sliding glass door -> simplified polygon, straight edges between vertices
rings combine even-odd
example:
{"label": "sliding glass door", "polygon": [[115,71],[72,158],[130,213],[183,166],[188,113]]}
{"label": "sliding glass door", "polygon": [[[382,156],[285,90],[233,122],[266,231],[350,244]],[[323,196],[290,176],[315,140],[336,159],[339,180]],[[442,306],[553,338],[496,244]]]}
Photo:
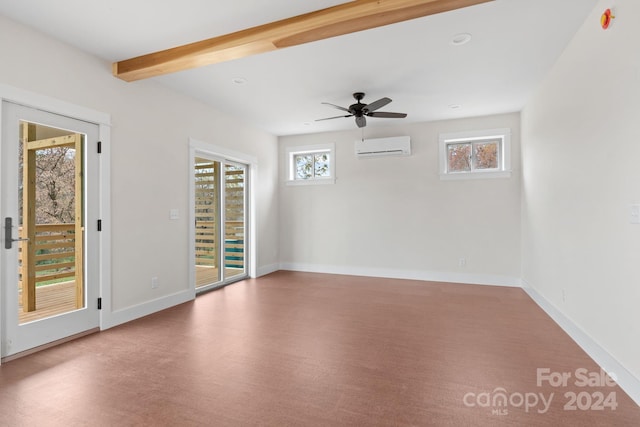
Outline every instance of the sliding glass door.
{"label": "sliding glass door", "polygon": [[233,281],[247,277],[247,175],[248,165],[196,155],[194,162],[195,239],[194,243],[195,261],[195,283],[197,292],[225,285]]}

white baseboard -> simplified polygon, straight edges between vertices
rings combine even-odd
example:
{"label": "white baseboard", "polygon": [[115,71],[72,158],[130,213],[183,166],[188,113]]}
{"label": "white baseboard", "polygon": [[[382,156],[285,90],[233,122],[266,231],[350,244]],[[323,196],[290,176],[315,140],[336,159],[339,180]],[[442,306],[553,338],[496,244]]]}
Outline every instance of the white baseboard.
{"label": "white baseboard", "polygon": [[105,313],[101,326],[102,331],[116,326],[154,313],[174,306],[194,299],[195,295],[193,290],[185,290],[140,304],[132,306],[109,313]]}
{"label": "white baseboard", "polygon": [[615,376],[617,384],[640,406],[640,380],[630,372],[621,364],[608,352],[586,333],[574,322],[566,316],[549,301],[523,280],[523,289],[586,353],[606,372],[611,373]]}
{"label": "white baseboard", "polygon": [[499,286],[512,287],[521,287],[521,278],[497,275],[488,275],[464,273],[412,270],[371,268],[367,267],[360,267],[291,263],[280,263],[280,269],[295,271],[359,276],[417,280],[456,283]]}
{"label": "white baseboard", "polygon": [[280,270],[280,264],[277,263],[258,267],[257,272],[257,276],[255,277],[261,277],[275,272],[279,270]]}

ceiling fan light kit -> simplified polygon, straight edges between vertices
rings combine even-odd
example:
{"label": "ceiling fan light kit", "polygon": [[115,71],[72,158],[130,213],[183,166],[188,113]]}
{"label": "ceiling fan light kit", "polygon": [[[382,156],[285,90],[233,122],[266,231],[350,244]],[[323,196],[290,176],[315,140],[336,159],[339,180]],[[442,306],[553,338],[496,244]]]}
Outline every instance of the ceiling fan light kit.
{"label": "ceiling fan light kit", "polygon": [[383,107],[393,101],[389,98],[385,97],[377,100],[369,104],[365,104],[361,102],[365,96],[365,92],[354,92],[353,96],[357,103],[352,104],[347,108],[330,103],[324,101],[322,104],[328,105],[339,110],[349,113],[350,114],[320,119],[315,120],[320,121],[342,118],[355,117],[356,125],[360,128],[366,127],[367,122],[365,117],[390,118],[404,118],[408,115],[406,113],[386,112],[377,111],[378,109]]}

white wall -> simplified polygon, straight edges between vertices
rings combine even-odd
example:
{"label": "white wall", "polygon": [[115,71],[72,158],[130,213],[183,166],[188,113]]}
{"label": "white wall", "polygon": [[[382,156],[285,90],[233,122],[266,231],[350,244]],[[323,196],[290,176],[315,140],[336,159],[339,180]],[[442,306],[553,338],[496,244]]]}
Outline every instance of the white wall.
{"label": "white wall", "polygon": [[[190,173],[188,169],[189,137],[258,157],[258,176],[256,180],[258,239],[258,270],[265,270],[278,263],[277,140],[274,136],[252,128],[197,101],[180,95],[152,81],[126,83],[112,77],[110,64],[65,45],[0,16],[0,83],[48,96],[110,114],[113,125],[111,136],[112,276],[112,310],[123,311],[188,289],[188,186]],[[180,220],[169,221],[170,208],[179,208]],[[159,288],[151,290],[150,279],[153,275],[159,277]]]}
{"label": "white wall", "polygon": [[[280,183],[280,250],[282,266],[289,269],[466,282],[517,285],[520,277],[520,186],[519,113],[504,115],[379,128],[365,127],[365,138],[410,135],[412,144],[413,156],[355,159],[353,142],[362,137],[355,125],[354,131],[280,137],[280,161],[285,162],[285,147],[333,142],[336,146],[336,181],[335,185],[285,186],[285,167],[281,168]],[[455,181],[443,181],[439,179],[438,133],[505,128],[512,128],[512,165],[514,172],[511,178]],[[466,258],[466,268],[459,267],[459,258]]]}
{"label": "white wall", "polygon": [[[523,279],[636,377],[640,379],[640,225],[630,225],[630,203],[640,203],[640,58],[638,47],[640,36],[640,2],[628,0],[604,0],[599,3],[522,114],[523,162]],[[599,25],[600,13],[613,6],[616,17],[611,28],[604,32]]]}
{"label": "white wall", "polygon": [[[640,203],[640,57],[636,43],[640,38],[640,3],[631,1],[601,1],[522,114],[523,163],[522,186],[520,180],[520,116],[515,114],[380,128],[367,128],[366,138],[411,135],[414,153],[411,157],[355,160],[352,143],[361,136],[359,131],[283,137],[277,154],[276,138],[150,81],[126,83],[111,77],[110,65],[0,16],[0,82],[112,114],[112,309],[122,311],[187,289],[188,137],[256,155],[259,165],[257,182],[258,267],[268,271],[280,262],[288,268],[477,282],[515,284],[521,277],[640,379],[640,311],[636,306],[640,298],[640,226],[629,224],[629,204]],[[438,176],[437,133],[506,127],[513,131],[513,176],[509,179],[465,181],[441,181]],[[284,174],[278,175],[277,166],[286,146],[322,143],[336,142],[337,184],[322,186],[284,186]],[[599,12],[613,4],[617,17],[610,31],[599,30]],[[168,219],[169,208],[180,208],[181,220]],[[149,289],[150,276],[160,277],[160,289]],[[457,264],[460,257],[467,258],[466,269]]]}

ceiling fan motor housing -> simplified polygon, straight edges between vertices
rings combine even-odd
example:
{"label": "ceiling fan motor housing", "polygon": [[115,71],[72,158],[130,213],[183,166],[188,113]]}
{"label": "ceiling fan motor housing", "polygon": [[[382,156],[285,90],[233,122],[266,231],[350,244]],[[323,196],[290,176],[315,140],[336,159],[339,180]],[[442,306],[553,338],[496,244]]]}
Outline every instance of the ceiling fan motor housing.
{"label": "ceiling fan motor housing", "polygon": [[350,105],[349,110],[355,117],[362,117],[364,113],[364,107],[366,107],[366,104],[361,103],[361,101],[364,97],[366,93],[360,92],[356,92],[352,94],[355,99],[356,99],[357,103]]}

